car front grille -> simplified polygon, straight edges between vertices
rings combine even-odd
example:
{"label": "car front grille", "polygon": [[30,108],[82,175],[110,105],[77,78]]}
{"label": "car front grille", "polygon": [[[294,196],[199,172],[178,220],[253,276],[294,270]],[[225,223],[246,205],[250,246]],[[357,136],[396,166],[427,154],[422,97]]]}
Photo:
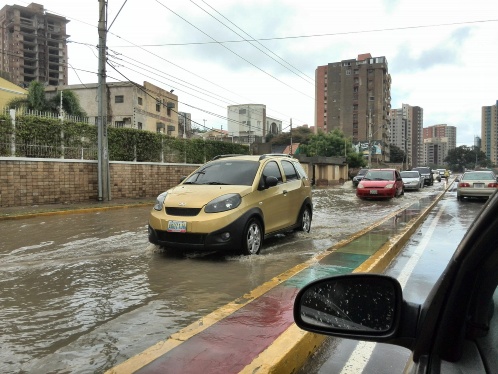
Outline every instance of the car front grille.
{"label": "car front grille", "polygon": [[201,209],[199,208],[182,208],[170,207],[166,207],[165,211],[167,215],[178,216],[194,216],[198,215]]}
{"label": "car front grille", "polygon": [[163,242],[175,243],[180,244],[189,244],[200,245],[204,244],[206,234],[179,233],[162,231],[157,231],[157,235],[159,240]]}

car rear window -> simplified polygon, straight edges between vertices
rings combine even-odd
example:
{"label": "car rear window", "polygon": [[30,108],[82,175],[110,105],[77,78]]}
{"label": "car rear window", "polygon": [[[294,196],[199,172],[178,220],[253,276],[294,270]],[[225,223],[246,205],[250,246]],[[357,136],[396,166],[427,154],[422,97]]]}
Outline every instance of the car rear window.
{"label": "car rear window", "polygon": [[495,180],[495,177],[493,173],[480,173],[482,172],[476,173],[468,173],[468,172],[464,174],[462,180]]}
{"label": "car rear window", "polygon": [[400,173],[402,178],[419,178],[420,175],[418,171],[404,171]]}
{"label": "car rear window", "polygon": [[245,185],[249,186],[252,185],[257,171],[259,167],[259,162],[246,160],[240,161],[228,159],[223,159],[225,160],[208,163],[185,180],[184,184],[194,184]]}

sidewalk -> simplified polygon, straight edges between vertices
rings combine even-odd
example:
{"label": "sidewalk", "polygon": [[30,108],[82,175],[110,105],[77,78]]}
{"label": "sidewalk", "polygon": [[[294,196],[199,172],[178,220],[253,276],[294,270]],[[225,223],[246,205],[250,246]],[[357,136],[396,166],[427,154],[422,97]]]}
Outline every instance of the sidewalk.
{"label": "sidewalk", "polygon": [[155,201],[155,198],[140,198],[130,199],[116,199],[114,200],[101,202],[97,201],[91,201],[75,203],[66,203],[39,205],[24,206],[8,207],[0,208],[0,221],[5,220],[22,219],[39,216],[85,212],[90,212],[98,210],[103,210],[123,208],[148,205],[148,206],[152,207]]}

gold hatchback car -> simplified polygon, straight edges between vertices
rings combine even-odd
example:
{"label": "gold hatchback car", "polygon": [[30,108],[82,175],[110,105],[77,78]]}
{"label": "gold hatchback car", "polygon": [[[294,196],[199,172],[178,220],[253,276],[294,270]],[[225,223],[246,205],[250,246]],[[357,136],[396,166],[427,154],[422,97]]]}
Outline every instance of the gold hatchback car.
{"label": "gold hatchback car", "polygon": [[148,232],[149,242],[170,249],[188,249],[201,250],[205,249],[234,250],[246,255],[258,254],[266,237],[291,230],[310,231],[312,216],[312,203],[311,182],[299,161],[288,155],[267,154],[258,156],[244,155],[224,155],[216,157],[199,168],[187,177],[178,185],[159,195],[150,215]]}

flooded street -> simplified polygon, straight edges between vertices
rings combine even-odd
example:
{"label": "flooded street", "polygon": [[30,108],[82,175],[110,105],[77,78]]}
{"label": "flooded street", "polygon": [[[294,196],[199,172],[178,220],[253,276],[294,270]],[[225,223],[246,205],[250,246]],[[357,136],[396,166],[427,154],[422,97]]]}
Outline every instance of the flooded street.
{"label": "flooded street", "polygon": [[387,201],[363,201],[358,199],[350,183],[346,183],[343,187],[313,190],[314,211],[311,232],[282,235],[266,240],[259,256],[244,257],[228,253],[175,253],[161,250],[147,241],[147,221],[150,208],[132,208],[80,214],[59,215],[0,222],[2,237],[0,245],[0,345],[0,373],[38,372],[65,373],[100,373],[153,345],[208,313],[235,299],[290,268],[311,258],[339,241],[402,208],[406,208],[425,196],[438,193],[443,185],[438,183],[419,192],[407,192],[403,197]]}

